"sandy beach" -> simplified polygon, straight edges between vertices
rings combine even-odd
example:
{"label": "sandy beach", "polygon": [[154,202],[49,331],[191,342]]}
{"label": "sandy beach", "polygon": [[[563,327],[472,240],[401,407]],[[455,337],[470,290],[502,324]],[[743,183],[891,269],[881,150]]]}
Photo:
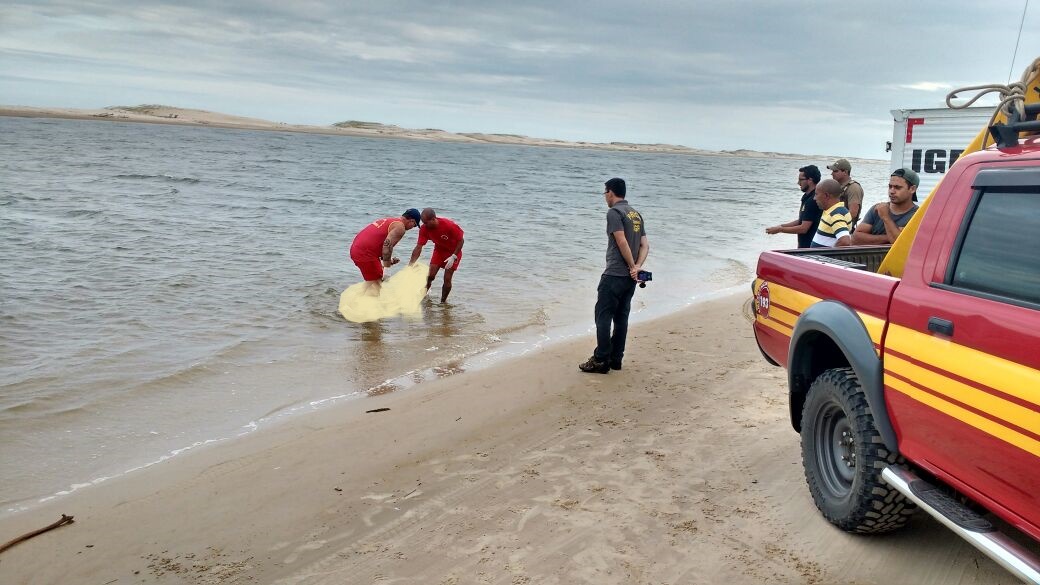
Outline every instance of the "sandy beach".
{"label": "sandy beach", "polygon": [[[541,138],[512,134],[450,132],[439,129],[413,129],[375,122],[349,120],[325,126],[291,124],[210,111],[153,104],[132,106],[113,106],[95,109],[52,108],[0,105],[0,116],[52,118],[218,127],[223,128],[310,133],[348,136],[481,144],[503,144],[544,147],[575,148],[599,150],[737,157],[781,158],[805,159],[808,155],[792,153],[766,152],[744,149],[728,151],[717,151],[670,144],[642,144],[623,142],[598,143]],[[813,155],[808,158],[833,159],[833,155]]]}
{"label": "sandy beach", "polygon": [[624,370],[606,375],[581,374],[575,366],[591,352],[591,338],[568,342],[482,370],[451,375],[402,391],[366,398],[293,418],[278,426],[233,442],[222,443],[124,477],[81,490],[0,522],[0,542],[52,523],[64,512],[76,521],[0,553],[0,584],[250,583],[457,583],[882,584],[1015,583],[1008,574],[925,515],[916,516],[907,531],[883,537],[856,537],[839,532],[818,515],[803,482],[797,435],[788,422],[784,372],[763,362],[741,309],[745,294],[711,301],[633,328]]}

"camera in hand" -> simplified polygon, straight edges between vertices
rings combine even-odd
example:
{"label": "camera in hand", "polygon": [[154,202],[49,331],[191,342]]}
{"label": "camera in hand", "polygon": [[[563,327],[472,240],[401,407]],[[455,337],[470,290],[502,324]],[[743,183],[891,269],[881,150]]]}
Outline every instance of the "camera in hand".
{"label": "camera in hand", "polygon": [[637,272],[637,276],[638,286],[641,288],[645,288],[648,281],[652,281],[652,273],[649,271],[641,270]]}

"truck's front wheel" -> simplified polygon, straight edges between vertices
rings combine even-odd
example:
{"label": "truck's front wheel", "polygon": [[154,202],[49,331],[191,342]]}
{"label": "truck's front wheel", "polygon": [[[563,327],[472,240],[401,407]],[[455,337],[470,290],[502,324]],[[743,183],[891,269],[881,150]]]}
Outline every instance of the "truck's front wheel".
{"label": "truck's front wheel", "polygon": [[811,385],[803,408],[801,436],[803,466],[810,491],[817,507],[830,522],[848,532],[871,533],[888,532],[904,525],[914,509],[913,504],[881,480],[881,470],[899,460],[897,455],[889,453],[877,432],[872,414],[855,373],[849,367],[824,371]]}

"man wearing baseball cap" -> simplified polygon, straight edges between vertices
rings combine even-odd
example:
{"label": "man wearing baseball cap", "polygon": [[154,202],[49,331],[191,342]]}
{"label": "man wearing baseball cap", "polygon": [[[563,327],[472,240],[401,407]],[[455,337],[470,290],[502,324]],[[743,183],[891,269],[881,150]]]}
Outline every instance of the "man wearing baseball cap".
{"label": "man wearing baseball cap", "polygon": [[841,200],[852,216],[853,228],[859,220],[864,193],[862,187],[858,182],[851,179],[851,163],[846,159],[842,158],[827,167],[831,172],[832,178],[839,182],[842,188],[841,196]]}
{"label": "man wearing baseball cap", "polygon": [[420,212],[412,207],[398,217],[387,217],[375,220],[363,229],[355,236],[350,249],[350,257],[358,268],[373,294],[378,294],[383,276],[384,269],[398,263],[399,259],[392,255],[394,246],[400,241],[406,231],[417,226],[420,221]]}
{"label": "man wearing baseball cap", "polygon": [[918,206],[914,202],[920,180],[917,173],[907,168],[900,168],[891,173],[888,191],[889,201],[876,204],[870,209],[853,233],[852,245],[882,245],[894,243],[903,228],[918,210]]}

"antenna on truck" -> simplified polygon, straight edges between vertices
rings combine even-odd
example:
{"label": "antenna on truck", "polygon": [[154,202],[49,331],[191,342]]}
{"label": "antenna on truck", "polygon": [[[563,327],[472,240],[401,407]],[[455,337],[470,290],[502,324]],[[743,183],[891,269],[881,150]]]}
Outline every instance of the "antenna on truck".
{"label": "antenna on truck", "polygon": [[1014,69],[1014,64],[1017,56],[1021,37],[1025,18],[1028,8],[1029,0],[1025,0],[1022,17],[1021,17],[1018,35],[1009,70],[1008,80],[1008,84],[1010,84],[1011,79]]}

